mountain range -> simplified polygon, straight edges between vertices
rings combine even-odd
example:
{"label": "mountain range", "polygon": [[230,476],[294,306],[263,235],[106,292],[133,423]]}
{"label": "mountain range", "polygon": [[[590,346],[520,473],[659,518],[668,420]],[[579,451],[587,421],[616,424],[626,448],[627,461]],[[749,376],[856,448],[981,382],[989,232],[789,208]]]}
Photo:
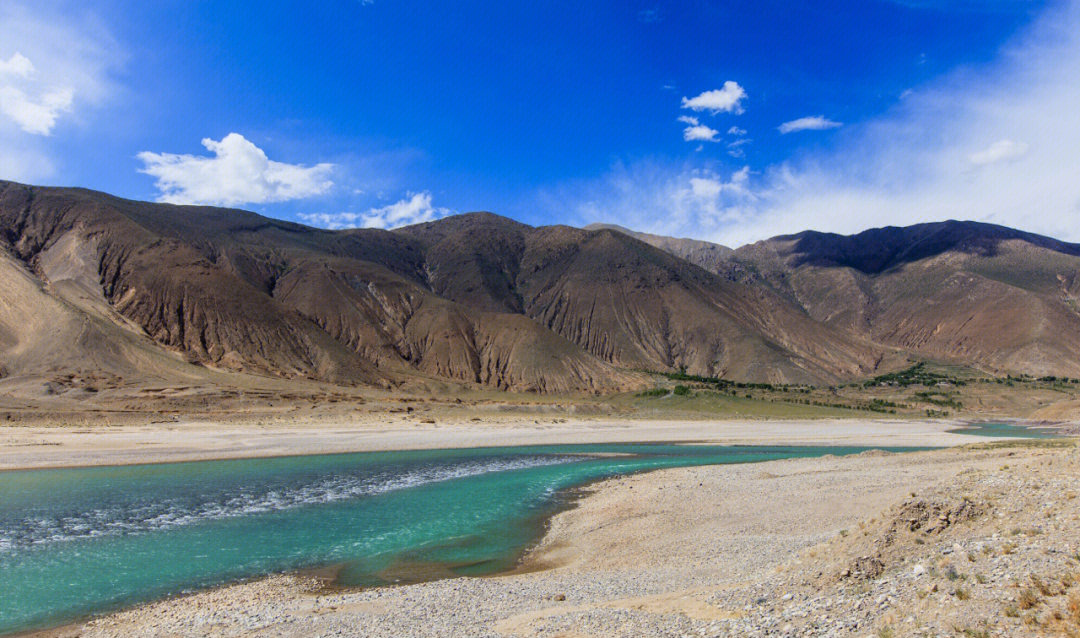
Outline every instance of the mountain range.
{"label": "mountain range", "polygon": [[83,189],[28,186],[0,181],[0,378],[46,383],[60,374],[109,379],[116,383],[181,382],[211,374],[304,378],[332,384],[390,387],[425,379],[516,391],[601,393],[649,387],[652,372],[675,372],[759,382],[833,384],[865,378],[925,359],[968,365],[992,373],[1080,376],[1080,246],[997,226],[954,221],[872,230],[851,237],[807,231],[732,249],[698,240],[647,235],[616,227],[529,226],[489,213],[468,213],[391,231],[375,229],[323,230],[230,209],[137,202]]}

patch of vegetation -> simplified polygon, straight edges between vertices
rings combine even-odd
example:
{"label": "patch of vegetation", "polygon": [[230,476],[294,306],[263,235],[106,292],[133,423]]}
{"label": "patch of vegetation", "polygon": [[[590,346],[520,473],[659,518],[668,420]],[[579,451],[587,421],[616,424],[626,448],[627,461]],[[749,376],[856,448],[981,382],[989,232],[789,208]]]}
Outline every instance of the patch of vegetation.
{"label": "patch of vegetation", "polygon": [[676,385],[671,393],[676,396],[687,396],[691,394],[691,391],[689,387],[684,385]]}
{"label": "patch of vegetation", "polygon": [[789,385],[785,383],[754,383],[746,381],[734,381],[717,377],[702,377],[698,375],[687,375],[685,369],[677,372],[658,372],[673,381],[682,381],[690,383],[700,383],[704,385],[712,385],[718,390],[767,390],[771,392],[794,392],[809,393],[813,386],[809,385]]}
{"label": "patch of vegetation", "polygon": [[950,384],[956,386],[967,385],[965,380],[941,374],[928,370],[923,362],[919,362],[906,369],[877,376],[864,382],[863,387],[887,385],[905,387],[916,385],[933,386],[941,384]]}
{"label": "patch of vegetation", "polygon": [[1063,388],[1080,384],[1080,379],[1050,375],[1038,377],[1025,374],[1018,375],[1008,374],[1004,377],[998,377],[985,380],[988,382],[1012,386],[1017,384],[1049,386],[1053,388]]}
{"label": "patch of vegetation", "polygon": [[897,408],[901,408],[908,407],[892,401],[875,398],[861,408],[870,411],[888,413],[895,413]]}
{"label": "patch of vegetation", "polygon": [[949,407],[957,410],[962,409],[963,405],[961,402],[948,393],[929,391],[916,392],[914,397],[921,402],[943,407]]}

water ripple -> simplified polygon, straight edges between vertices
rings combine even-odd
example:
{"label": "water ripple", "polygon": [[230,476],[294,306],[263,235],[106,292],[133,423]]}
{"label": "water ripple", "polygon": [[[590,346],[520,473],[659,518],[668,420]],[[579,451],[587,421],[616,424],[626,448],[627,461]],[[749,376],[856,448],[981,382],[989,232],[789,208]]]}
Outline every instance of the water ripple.
{"label": "water ripple", "polygon": [[533,455],[469,461],[398,471],[335,474],[288,485],[255,485],[242,487],[230,493],[199,494],[147,502],[120,503],[62,516],[28,517],[11,521],[0,521],[0,554],[35,545],[110,535],[141,533],[190,525],[205,521],[269,512],[369,496],[435,483],[491,473],[576,462],[590,457],[575,455]]}

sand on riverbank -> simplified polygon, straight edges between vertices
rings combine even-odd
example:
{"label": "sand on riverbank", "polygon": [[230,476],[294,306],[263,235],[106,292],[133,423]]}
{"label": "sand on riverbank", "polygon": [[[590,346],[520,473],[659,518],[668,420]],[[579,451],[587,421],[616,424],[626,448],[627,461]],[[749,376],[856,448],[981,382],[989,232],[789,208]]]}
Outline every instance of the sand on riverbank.
{"label": "sand on riverbank", "polygon": [[370,415],[354,419],[314,424],[283,423],[241,424],[206,421],[188,421],[117,426],[51,427],[40,425],[0,426],[0,470],[68,466],[143,463],[363,451],[573,443],[651,442],[684,441],[726,444],[905,446],[947,446],[982,440],[978,437],[947,433],[961,422],[940,420],[912,421],[891,419],[799,420],[724,420],[720,421],[634,420],[606,418],[539,418],[431,419],[434,423]]}
{"label": "sand on riverbank", "polygon": [[[672,469],[608,480],[593,486],[577,507],[555,516],[544,539],[525,557],[522,573],[353,591],[318,590],[305,576],[279,576],[147,605],[60,631],[87,636],[574,636],[951,635],[964,627],[993,629],[988,635],[1046,635],[1068,619],[1073,584],[1080,581],[1080,498],[1080,452],[1075,448],[1032,448],[1021,446],[998,449],[954,449],[902,454],[871,452],[853,456],[773,461],[768,463]],[[1020,609],[1032,576],[1041,584],[1036,603]]]}

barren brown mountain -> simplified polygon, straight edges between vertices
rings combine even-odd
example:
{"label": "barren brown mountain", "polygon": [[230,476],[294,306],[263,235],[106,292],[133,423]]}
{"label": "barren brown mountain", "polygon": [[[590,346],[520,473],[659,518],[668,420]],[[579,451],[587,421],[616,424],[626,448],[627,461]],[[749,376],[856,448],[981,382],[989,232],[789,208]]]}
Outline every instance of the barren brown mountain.
{"label": "barren brown mountain", "polygon": [[850,237],[810,232],[777,238],[732,250],[714,244],[634,233],[615,227],[531,227],[488,213],[472,213],[396,230],[320,230],[236,210],[133,202],[82,189],[41,188],[0,181],[0,375],[13,379],[49,379],[64,373],[92,378],[184,381],[211,371],[314,379],[339,384],[391,387],[407,380],[439,379],[494,388],[546,392],[600,392],[647,387],[649,371],[676,371],[748,381],[827,383],[856,379],[901,365],[909,355],[970,365],[991,371],[1080,376],[1080,316],[1076,307],[1080,246],[986,224],[951,222],[874,230]]}
{"label": "barren brown mountain", "polygon": [[813,232],[783,236],[741,247],[721,262],[698,262],[705,268],[746,285],[768,287],[795,303],[816,320],[851,335],[932,359],[969,365],[994,373],[1026,373],[1036,375],[1080,376],[1080,280],[1080,246],[1024,232],[983,223],[952,221],[876,229],[850,236]]}
{"label": "barren brown mountain", "polygon": [[642,371],[678,370],[756,381],[831,382],[874,372],[884,351],[860,338],[817,322],[786,297],[769,288],[734,283],[619,232],[558,227],[532,228],[491,214],[474,213],[398,230],[319,230],[236,210],[134,202],[83,189],[33,187],[0,181],[0,296],[0,363],[11,378],[45,378],[64,372],[116,378],[188,378],[205,369],[386,386],[411,378],[439,378],[505,389],[549,392],[630,390],[650,383]]}

